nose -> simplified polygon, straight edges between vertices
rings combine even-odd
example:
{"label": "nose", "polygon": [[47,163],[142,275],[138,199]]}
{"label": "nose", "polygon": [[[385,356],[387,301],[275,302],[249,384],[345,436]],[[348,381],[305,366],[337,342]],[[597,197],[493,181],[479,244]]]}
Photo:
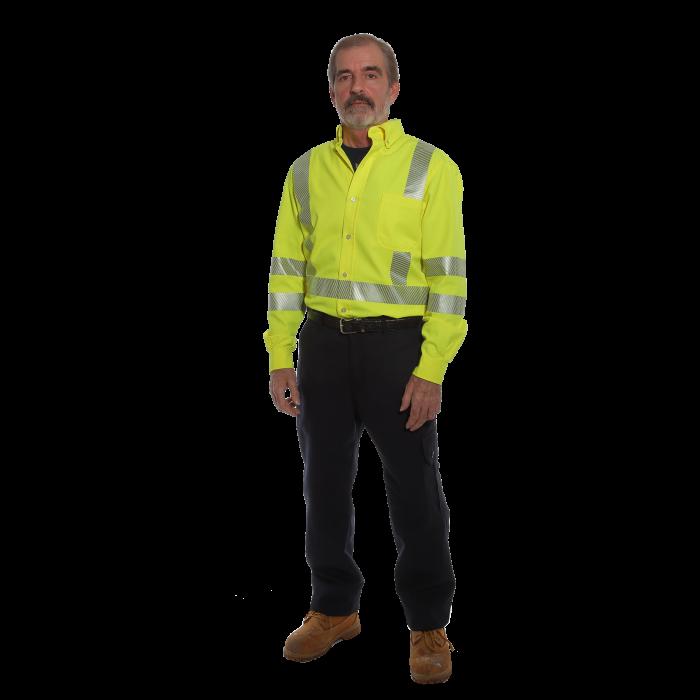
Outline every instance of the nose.
{"label": "nose", "polygon": [[368,101],[366,96],[364,93],[364,83],[366,79],[363,76],[351,77],[350,93],[351,97],[351,101],[359,97]]}

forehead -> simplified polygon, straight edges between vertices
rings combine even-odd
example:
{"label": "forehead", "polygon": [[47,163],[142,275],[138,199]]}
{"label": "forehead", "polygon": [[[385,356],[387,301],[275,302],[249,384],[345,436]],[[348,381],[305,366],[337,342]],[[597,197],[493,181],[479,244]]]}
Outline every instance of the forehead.
{"label": "forehead", "polygon": [[367,44],[367,45],[349,48],[340,50],[336,57],[336,72],[344,69],[357,70],[361,70],[367,65],[377,65],[385,68],[386,64],[382,51],[374,44]]}

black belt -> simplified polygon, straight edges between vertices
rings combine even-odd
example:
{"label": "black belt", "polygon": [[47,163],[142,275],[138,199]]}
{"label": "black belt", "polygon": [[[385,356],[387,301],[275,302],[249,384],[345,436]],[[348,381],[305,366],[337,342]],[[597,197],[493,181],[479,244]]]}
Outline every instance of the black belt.
{"label": "black belt", "polygon": [[392,317],[382,316],[358,318],[339,318],[307,307],[307,314],[308,318],[333,328],[343,334],[371,332],[383,332],[421,326],[424,320],[422,316],[414,316],[397,319]]}

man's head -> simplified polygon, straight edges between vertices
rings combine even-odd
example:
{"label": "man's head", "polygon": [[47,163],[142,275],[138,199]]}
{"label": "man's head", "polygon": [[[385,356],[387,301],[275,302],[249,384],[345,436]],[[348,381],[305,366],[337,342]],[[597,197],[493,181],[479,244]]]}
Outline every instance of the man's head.
{"label": "man's head", "polygon": [[331,53],[328,70],[329,94],[342,124],[357,129],[364,129],[383,122],[389,118],[390,108],[397,98],[400,89],[398,66],[392,47],[382,40],[370,34],[356,34],[342,39],[335,45]]}

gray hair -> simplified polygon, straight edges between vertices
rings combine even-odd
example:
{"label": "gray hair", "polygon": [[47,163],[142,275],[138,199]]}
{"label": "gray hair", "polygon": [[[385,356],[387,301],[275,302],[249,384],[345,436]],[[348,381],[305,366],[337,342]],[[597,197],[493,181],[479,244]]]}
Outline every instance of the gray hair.
{"label": "gray hair", "polygon": [[350,48],[367,45],[369,43],[375,43],[382,52],[385,58],[388,69],[388,78],[389,86],[399,81],[399,70],[397,60],[393,48],[385,41],[369,33],[360,33],[344,37],[337,42],[331,51],[328,69],[328,79],[331,86],[334,84],[337,72],[336,61],[337,55],[340,50]]}

